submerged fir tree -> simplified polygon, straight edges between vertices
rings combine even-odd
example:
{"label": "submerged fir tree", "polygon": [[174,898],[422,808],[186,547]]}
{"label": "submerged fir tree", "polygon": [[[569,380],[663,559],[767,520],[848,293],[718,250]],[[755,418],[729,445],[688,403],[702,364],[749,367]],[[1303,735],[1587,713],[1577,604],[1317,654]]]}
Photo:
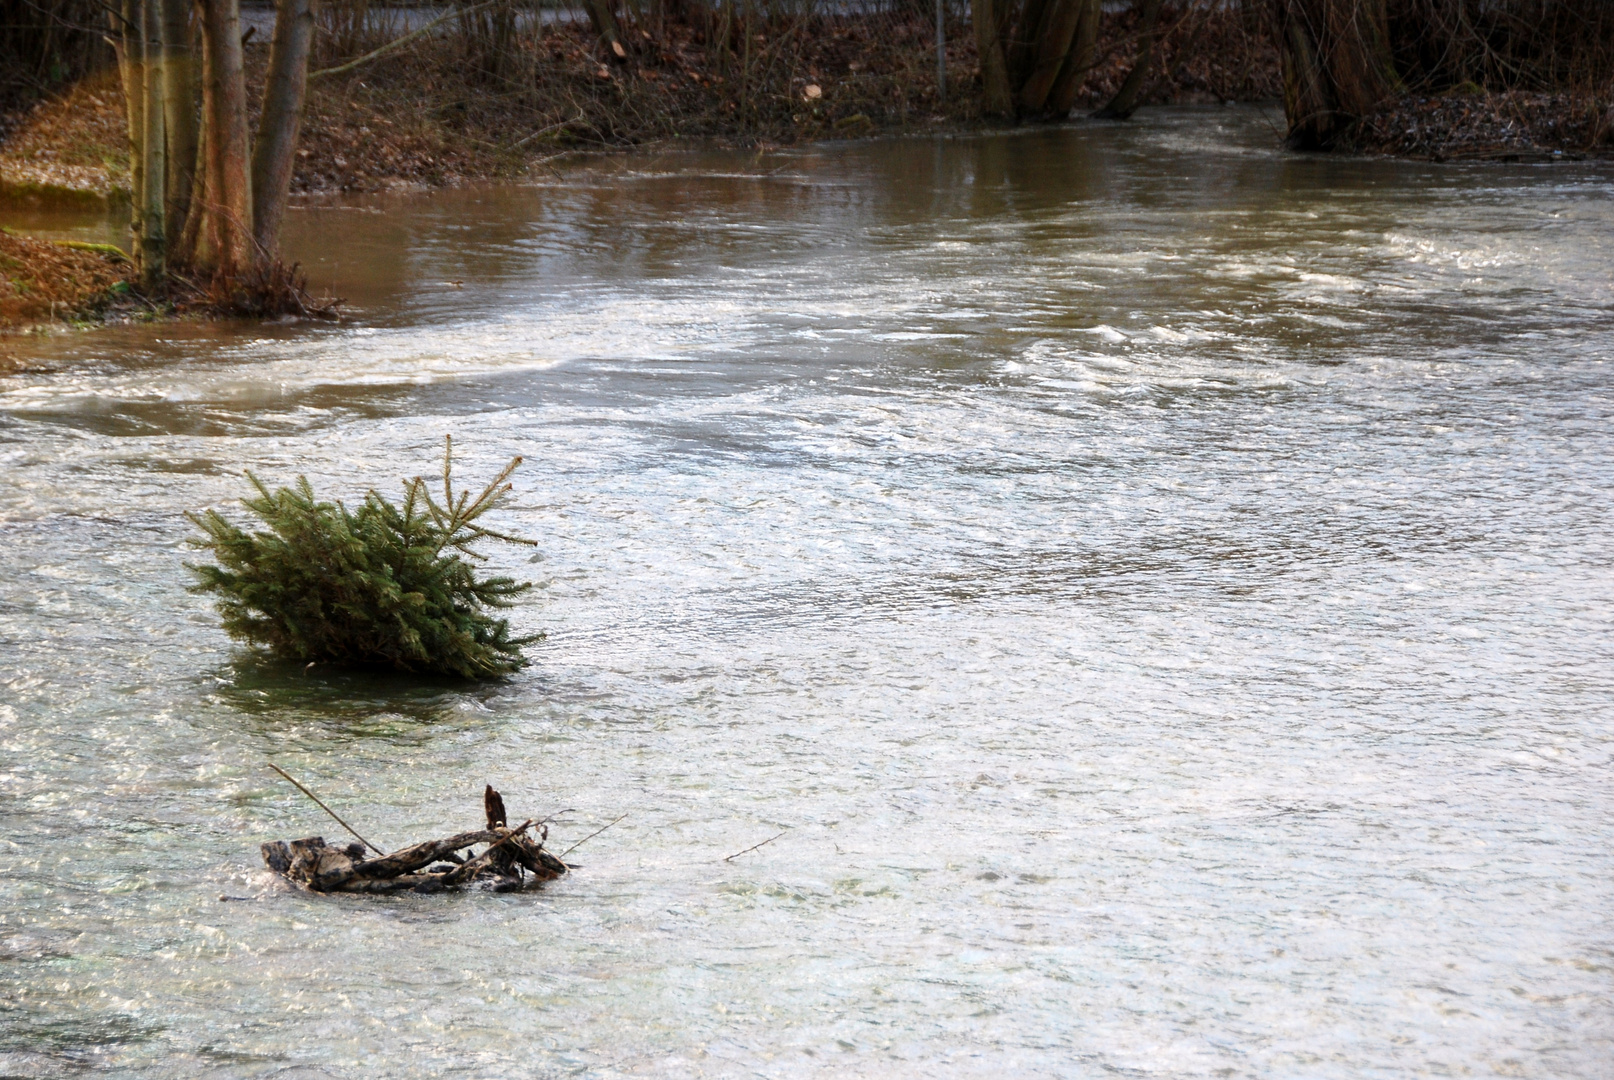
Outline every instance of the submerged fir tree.
{"label": "submerged fir tree", "polygon": [[258,494],[242,502],[268,528],[248,534],[214,511],[186,515],[206,534],[189,542],[212,552],[219,565],[187,565],[199,580],[190,591],[213,594],[226,631],[234,638],[268,648],[274,655],[299,661],[391,667],[402,671],[449,674],[473,678],[510,674],[526,664],[521,648],[544,635],[511,638],[507,619],[492,617],[490,610],[512,607],[512,598],[533,586],[507,577],[478,578],[474,562],[485,559],[471,547],[484,539],[531,545],[532,541],[485,529],[476,521],[503,503],[513,488],[507,481],[523,459],[516,456],[478,496],[453,491],[451,476],[451,440],[445,440],[442,504],[434,499],[420,476],[405,482],[401,507],[372,490],[357,511],[338,503],[317,501],[307,478],[273,492],[249,471],[246,475]]}

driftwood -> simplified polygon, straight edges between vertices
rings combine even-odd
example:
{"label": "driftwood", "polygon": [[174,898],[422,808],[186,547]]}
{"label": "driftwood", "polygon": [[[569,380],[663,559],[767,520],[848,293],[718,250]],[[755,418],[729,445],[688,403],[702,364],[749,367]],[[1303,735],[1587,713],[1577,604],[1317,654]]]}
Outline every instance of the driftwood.
{"label": "driftwood", "polygon": [[[427,841],[366,860],[364,844],[329,845],[321,836],[262,844],[263,859],[271,870],[316,892],[392,893],[401,891],[436,892],[478,884],[496,891],[513,891],[552,880],[567,872],[569,866],[543,848],[548,826],[537,824],[538,838],[530,835],[535,823],[530,820],[515,828],[508,827],[502,796],[489,785],[483,794],[487,829],[460,833],[444,839]],[[479,854],[464,858],[458,853],[482,843],[489,846]]]}

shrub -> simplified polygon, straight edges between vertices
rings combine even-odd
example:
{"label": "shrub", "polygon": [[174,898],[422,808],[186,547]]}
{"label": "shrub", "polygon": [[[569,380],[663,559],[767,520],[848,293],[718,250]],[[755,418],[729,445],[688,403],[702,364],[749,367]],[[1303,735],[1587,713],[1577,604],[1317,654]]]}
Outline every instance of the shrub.
{"label": "shrub", "polygon": [[226,631],[235,639],[264,647],[278,657],[300,661],[373,666],[474,678],[510,674],[526,664],[521,648],[544,636],[511,638],[507,620],[490,615],[533,586],[507,577],[478,578],[474,563],[485,558],[471,548],[484,539],[523,544],[535,542],[486,529],[477,520],[503,503],[513,488],[507,481],[523,459],[516,457],[473,499],[467,491],[456,495],[451,480],[451,441],[445,440],[442,504],[435,501],[422,477],[405,481],[401,507],[372,490],[358,509],[317,500],[306,478],[273,492],[249,471],[246,475],[258,494],[242,502],[267,528],[249,535],[214,511],[187,515],[205,534],[189,543],[212,552],[218,565],[187,565],[198,579],[191,591],[214,595]]}

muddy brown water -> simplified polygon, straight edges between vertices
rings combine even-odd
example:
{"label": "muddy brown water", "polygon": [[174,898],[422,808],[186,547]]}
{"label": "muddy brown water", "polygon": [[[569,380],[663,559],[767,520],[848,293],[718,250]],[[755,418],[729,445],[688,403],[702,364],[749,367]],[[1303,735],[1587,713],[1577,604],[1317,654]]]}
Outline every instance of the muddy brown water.
{"label": "muddy brown water", "polygon": [[[948,1076],[1607,1077],[1614,1054],[1614,573],[1614,416],[1614,173],[1600,165],[1454,167],[1287,156],[1258,109],[1147,111],[1132,125],[823,146],[785,153],[635,155],[570,165],[527,186],[383,197],[297,210],[289,248],[353,309],[342,326],[126,328],[5,343],[38,367],[0,378],[0,1074],[152,1077]],[[525,455],[509,526],[541,539],[538,555],[494,550],[494,563],[540,583],[515,620],[551,635],[519,678],[474,687],[262,664],[232,647],[186,582],[185,510],[232,506],[244,470],[347,497],[432,467],[444,432],[456,435],[467,480]],[[365,899],[296,893],[260,867],[260,841],[339,831],[264,766],[283,764],[385,847],[474,823],[485,781],[522,817],[563,811],[560,847],[627,813],[572,856],[584,868],[538,894]],[[112,226],[54,215],[32,227],[96,239]]]}

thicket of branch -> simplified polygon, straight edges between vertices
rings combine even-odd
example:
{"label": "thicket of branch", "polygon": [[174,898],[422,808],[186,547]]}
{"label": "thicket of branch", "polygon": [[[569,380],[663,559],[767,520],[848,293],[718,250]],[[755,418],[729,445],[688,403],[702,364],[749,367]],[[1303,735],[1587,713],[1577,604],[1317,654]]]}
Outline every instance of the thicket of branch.
{"label": "thicket of branch", "polygon": [[1396,66],[1408,91],[1439,92],[1467,85],[1494,92],[1554,91],[1608,96],[1614,89],[1614,5],[1605,0],[1389,0],[1389,39]]}
{"label": "thicket of branch", "polygon": [[0,0],[0,114],[8,113],[111,62],[113,55],[100,36],[107,19],[101,4],[93,0]]}

